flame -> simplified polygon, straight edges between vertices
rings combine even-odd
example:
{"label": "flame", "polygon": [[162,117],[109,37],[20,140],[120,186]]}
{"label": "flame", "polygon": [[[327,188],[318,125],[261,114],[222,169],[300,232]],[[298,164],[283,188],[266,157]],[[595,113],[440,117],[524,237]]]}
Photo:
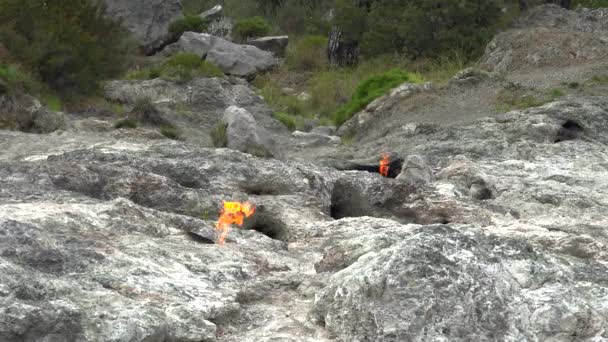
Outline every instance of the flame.
{"label": "flame", "polygon": [[383,154],[381,159],[380,162],[379,173],[383,176],[388,178],[389,172],[390,156],[387,154]]}
{"label": "flame", "polygon": [[239,226],[243,225],[245,217],[249,217],[253,215],[255,211],[255,207],[249,202],[242,203],[238,202],[228,202],[224,201],[220,216],[216,224],[216,229],[221,233],[217,243],[223,245],[227,236],[231,229],[231,225],[235,224]]}

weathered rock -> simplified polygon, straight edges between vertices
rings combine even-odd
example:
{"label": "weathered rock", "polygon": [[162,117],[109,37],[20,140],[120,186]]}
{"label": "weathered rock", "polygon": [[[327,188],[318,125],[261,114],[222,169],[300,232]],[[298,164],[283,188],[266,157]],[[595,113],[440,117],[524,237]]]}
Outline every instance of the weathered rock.
{"label": "weathered rock", "polygon": [[[497,35],[487,47],[484,55],[480,61],[480,66],[487,70],[498,73],[505,73],[515,70],[526,69],[549,66],[556,67],[587,63],[604,59],[608,54],[608,19],[608,11],[604,9],[573,11],[566,10],[555,5],[547,5],[534,8],[515,22],[515,28]],[[532,41],[538,44],[527,44]]]}
{"label": "weathered rock", "polygon": [[413,155],[407,157],[404,162],[401,173],[396,178],[402,180],[409,182],[416,183],[428,184],[432,182],[434,177],[432,171],[425,161],[423,157],[417,155]]}
{"label": "weathered rock", "polygon": [[330,136],[335,134],[337,129],[335,126],[316,126],[318,127],[314,127],[310,132],[313,133],[326,135]]}
{"label": "weathered rock", "polygon": [[221,38],[212,36],[204,33],[186,32],[181,37],[179,41],[167,47],[163,52],[165,55],[169,55],[180,52],[184,52],[193,53],[201,56],[211,63],[219,67],[225,74],[244,77],[250,77],[260,72],[266,71],[274,67],[278,64],[278,60],[269,52],[263,51],[254,46],[248,45],[241,45],[230,42]]}
{"label": "weathered rock", "polygon": [[203,12],[199,15],[201,18],[209,20],[213,20],[218,18],[221,16],[223,8],[223,7],[219,4]]}
{"label": "weathered rock", "polygon": [[271,36],[265,37],[251,39],[246,42],[250,45],[256,46],[262,50],[272,52],[275,56],[279,57],[283,57],[287,48],[289,41],[289,36]]}
{"label": "weathered rock", "polygon": [[330,144],[330,145],[335,144],[340,144],[341,142],[340,137],[321,133],[309,132],[293,131],[292,136],[296,138],[300,141],[301,146],[325,145]]}
{"label": "weathered rock", "polygon": [[184,84],[180,84],[160,79],[137,81],[116,81],[108,82],[104,88],[105,97],[114,102],[122,103],[131,108],[139,100],[143,98],[152,100],[155,107],[162,111],[167,120],[179,126],[184,132],[184,136],[188,141],[197,142],[204,146],[212,146],[212,142],[209,134],[222,119],[227,108],[231,106],[237,106],[245,109],[252,114],[259,127],[265,129],[265,138],[277,142],[273,151],[285,145],[281,141],[289,137],[290,132],[278,121],[273,118],[271,109],[251,88],[247,83],[235,82],[229,79],[215,78],[198,78]]}
{"label": "weathered rock", "polygon": [[110,17],[121,20],[123,25],[128,29],[143,48],[146,54],[151,54],[164,46],[172,38],[168,31],[170,23],[182,15],[182,7],[181,0],[117,0],[103,0],[106,6],[106,14]]}
{"label": "weathered rock", "polygon": [[417,84],[409,83],[405,83],[393,89],[386,95],[375,100],[371,103],[362,111],[356,114],[349,120],[339,127],[338,132],[338,136],[345,136],[354,134],[357,132],[363,132],[366,127],[384,113],[389,110],[400,101],[413,95],[423,92],[430,92],[434,91],[434,87],[432,83]]}
{"label": "weathered rock", "polygon": [[226,109],[222,122],[226,125],[227,145],[228,148],[244,152],[249,152],[258,149],[267,149],[264,145],[260,136],[261,131],[256,122],[255,118],[246,110],[235,106],[232,106]]}
{"label": "weathered rock", "polygon": [[586,32],[591,33],[608,31],[608,9],[604,8],[599,8],[590,10],[586,9],[568,10],[556,5],[549,4],[535,7],[530,10],[524,15],[516,19],[512,26],[519,29],[532,28],[548,28],[561,31],[565,31]]}
{"label": "weathered rock", "polygon": [[5,93],[0,95],[0,128],[11,129],[33,133],[50,133],[65,127],[65,117],[63,113],[54,112],[42,106],[38,100],[31,96],[19,93]]}
{"label": "weathered rock", "polygon": [[467,227],[428,226],[424,227],[391,225],[384,222],[365,222],[369,228],[363,228],[358,221],[349,220],[332,226],[332,231],[349,229],[350,234],[341,233],[345,240],[336,240],[327,251],[320,265],[335,265],[330,270],[343,269],[332,276],[327,287],[317,294],[315,300],[316,318],[341,341],[372,341],[447,340],[451,341],[553,339],[568,341],[602,339],[608,319],[608,311],[602,304],[608,295],[605,285],[608,275],[606,265],[554,255],[533,247],[524,241],[485,234]]}

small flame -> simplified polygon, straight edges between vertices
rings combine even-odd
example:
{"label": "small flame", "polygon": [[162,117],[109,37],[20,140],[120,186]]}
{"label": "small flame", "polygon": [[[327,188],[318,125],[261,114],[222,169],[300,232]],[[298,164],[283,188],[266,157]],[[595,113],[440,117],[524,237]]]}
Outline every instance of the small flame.
{"label": "small flame", "polygon": [[239,226],[243,225],[245,217],[249,217],[253,215],[255,211],[255,207],[249,202],[242,203],[238,202],[228,202],[224,201],[222,210],[220,216],[216,225],[216,229],[220,232],[220,236],[218,240],[218,244],[223,245],[227,236],[231,229],[231,225],[235,224]]}
{"label": "small flame", "polygon": [[383,176],[388,178],[389,172],[390,156],[387,154],[383,154],[381,159],[380,162],[379,173]]}

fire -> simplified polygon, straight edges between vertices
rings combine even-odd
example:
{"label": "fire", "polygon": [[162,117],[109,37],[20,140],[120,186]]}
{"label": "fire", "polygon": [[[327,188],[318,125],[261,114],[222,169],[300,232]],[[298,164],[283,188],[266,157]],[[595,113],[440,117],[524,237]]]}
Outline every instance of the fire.
{"label": "fire", "polygon": [[245,218],[253,215],[255,211],[255,206],[248,202],[243,203],[237,202],[228,202],[224,201],[222,210],[219,218],[216,224],[216,229],[220,232],[220,236],[218,240],[218,244],[224,244],[227,236],[233,224],[240,226],[242,226]]}
{"label": "fire", "polygon": [[387,154],[383,154],[381,159],[380,162],[379,173],[383,176],[388,178],[389,172],[390,156]]}

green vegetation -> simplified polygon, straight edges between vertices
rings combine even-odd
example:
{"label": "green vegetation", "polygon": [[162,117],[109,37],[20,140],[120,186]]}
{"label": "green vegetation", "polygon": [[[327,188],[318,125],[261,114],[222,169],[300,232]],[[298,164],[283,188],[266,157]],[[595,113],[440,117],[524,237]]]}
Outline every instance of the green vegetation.
{"label": "green vegetation", "polygon": [[115,122],[114,127],[117,129],[133,129],[137,128],[137,120],[133,118],[123,118],[125,119],[120,119]]}
{"label": "green vegetation", "polygon": [[420,75],[404,72],[398,69],[394,69],[384,73],[373,76],[362,82],[357,88],[350,101],[338,110],[334,115],[333,120],[339,126],[352,117],[354,114],[363,109],[374,100],[384,95],[391,89],[405,82],[419,83],[423,81]]}
{"label": "green vegetation", "polygon": [[457,1],[417,0],[373,0],[371,6],[354,6],[352,0],[338,0],[336,10],[336,23],[344,29],[344,41],[359,42],[364,56],[374,56],[392,52],[405,54],[411,57],[437,57],[455,49],[465,52],[467,56],[477,56],[497,30],[502,16],[502,1],[496,0],[474,1],[469,0]]}
{"label": "green vegetation", "polygon": [[92,0],[50,0],[46,1],[32,0],[1,0],[0,5],[0,40],[13,57],[29,70],[36,72],[34,77],[49,85],[53,89],[62,93],[90,93],[96,89],[98,81],[120,74],[127,64],[131,46],[126,38],[127,35],[119,23],[102,15],[101,4]]}
{"label": "green vegetation", "polygon": [[0,63],[0,80],[4,81],[10,90],[19,89],[28,92],[39,92],[41,87],[42,87],[37,80],[36,80],[28,73],[24,72],[20,66],[16,64],[4,64]]}
{"label": "green vegetation", "polygon": [[274,112],[274,117],[281,122],[291,131],[295,131],[297,127],[297,122],[296,116],[288,114],[289,113],[283,112]]}
{"label": "green vegetation", "polygon": [[549,90],[541,91],[530,89],[526,89],[519,87],[512,87],[504,90],[499,94],[498,101],[499,101],[498,110],[502,112],[506,112],[511,110],[532,108],[541,106],[548,103],[555,101],[564,96],[565,96],[565,92],[561,89],[555,88]]}
{"label": "green vegetation", "polygon": [[182,53],[173,56],[161,65],[145,68],[141,70],[129,73],[126,77],[128,79],[148,79],[161,78],[179,83],[185,83],[197,77],[223,77],[224,75],[220,69],[214,65],[204,60],[198,55],[186,53]]}
{"label": "green vegetation", "polygon": [[172,22],[169,28],[170,33],[176,36],[181,36],[185,32],[198,32],[198,33],[206,31],[209,23],[198,15],[186,15],[179,18]]}
{"label": "green vegetation", "polygon": [[228,142],[227,137],[227,125],[222,122],[220,122],[211,130],[210,135],[212,139],[213,146],[219,148],[227,147]]}
{"label": "green vegetation", "polygon": [[137,118],[140,123],[156,126],[167,125],[169,124],[163,116],[161,112],[156,108],[149,98],[140,98],[135,102],[133,110],[131,112],[135,118]]}
{"label": "green vegetation", "polygon": [[327,66],[327,59],[326,55],[327,43],[327,38],[324,36],[306,36],[296,40],[290,45],[287,51],[286,62],[293,70],[310,71],[319,70]]}
{"label": "green vegetation", "polygon": [[259,37],[264,36],[268,34],[271,28],[268,22],[263,18],[259,16],[255,16],[250,18],[239,20],[235,25],[233,30],[236,37],[244,41],[250,38]]}
{"label": "green vegetation", "polygon": [[171,126],[163,126],[160,131],[162,135],[168,138],[168,139],[177,140],[182,140],[181,132],[178,128]]}
{"label": "green vegetation", "polygon": [[62,103],[61,98],[56,95],[52,94],[48,94],[44,96],[43,96],[41,100],[42,104],[43,104],[49,109],[56,112],[62,111],[63,106]]}

